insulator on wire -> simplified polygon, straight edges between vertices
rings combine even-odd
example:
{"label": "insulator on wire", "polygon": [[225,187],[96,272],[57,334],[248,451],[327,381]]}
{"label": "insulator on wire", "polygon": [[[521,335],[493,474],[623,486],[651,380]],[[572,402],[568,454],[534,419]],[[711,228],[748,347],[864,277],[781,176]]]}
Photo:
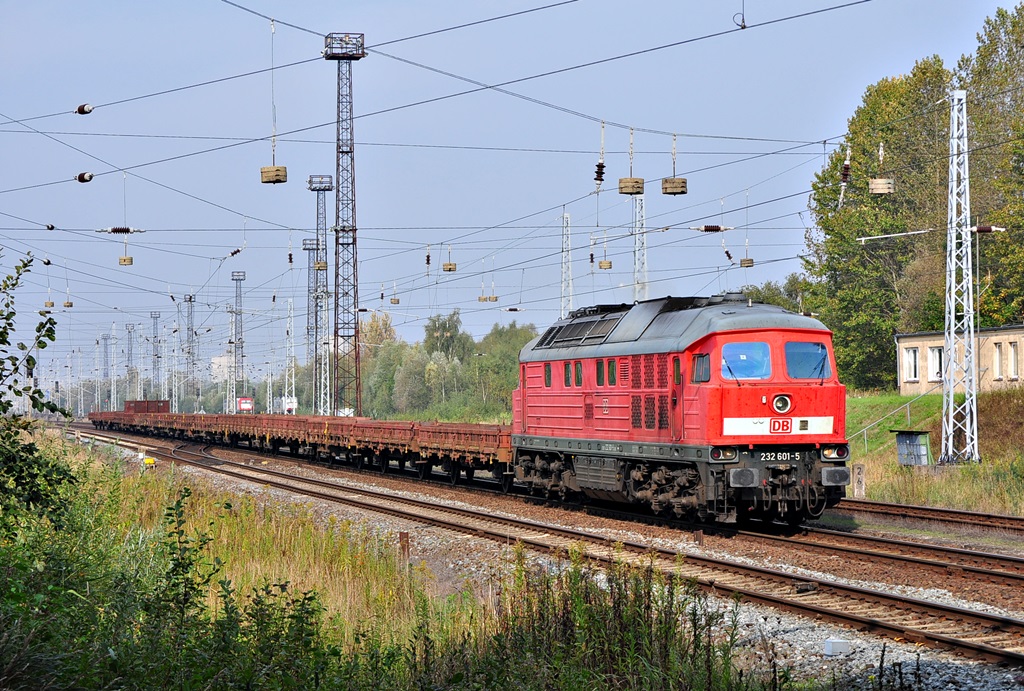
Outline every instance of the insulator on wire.
{"label": "insulator on wire", "polygon": [[431,257],[429,252],[427,252],[426,257],[426,266],[429,267],[431,263]]}
{"label": "insulator on wire", "polygon": [[293,264],[293,254],[294,253],[290,252],[288,254],[288,262],[290,265]]}
{"label": "insulator on wire", "polygon": [[46,227],[47,230],[51,231],[55,229],[55,225],[51,224],[47,224]]}
{"label": "insulator on wire", "polygon": [[589,256],[590,258],[590,264],[594,264],[595,260],[594,254],[592,251]]}
{"label": "insulator on wire", "polygon": [[93,179],[94,175],[90,172],[84,172],[77,175],[75,179],[81,183],[85,183],[89,182]]}
{"label": "insulator on wire", "polygon": [[237,255],[242,251],[241,248],[237,248],[233,250],[232,250],[228,256],[233,257]]}
{"label": "insulator on wire", "polygon": [[79,105],[76,109],[74,113],[81,115],[85,115],[91,113],[94,107],[87,103]]}
{"label": "insulator on wire", "polygon": [[848,183],[850,180],[850,169],[851,167],[849,163],[844,163],[842,167],[841,178],[841,183]]}
{"label": "insulator on wire", "polygon": [[51,260],[47,259],[49,258],[45,258],[43,259],[43,263],[46,267],[47,266],[51,265]]}
{"label": "insulator on wire", "polygon": [[604,181],[605,162],[600,161],[596,164],[594,180],[599,183]]}
{"label": "insulator on wire", "polygon": [[722,232],[728,230],[732,230],[735,228],[726,226],[716,225],[702,225],[704,226],[690,227],[691,230],[702,232],[711,233]]}
{"label": "insulator on wire", "polygon": [[733,258],[730,251],[726,249],[725,252],[726,257],[730,262],[734,259]]}
{"label": "insulator on wire", "polygon": [[272,294],[272,303],[276,303],[276,294]]}

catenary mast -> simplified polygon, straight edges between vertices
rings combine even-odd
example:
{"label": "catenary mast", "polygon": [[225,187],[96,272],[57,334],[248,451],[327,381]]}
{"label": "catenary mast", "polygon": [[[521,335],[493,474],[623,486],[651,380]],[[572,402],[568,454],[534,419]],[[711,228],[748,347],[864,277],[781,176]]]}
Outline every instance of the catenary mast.
{"label": "catenary mast", "polygon": [[337,61],[336,180],[334,294],[334,313],[332,387],[332,415],[347,414],[361,415],[361,403],[356,232],[355,179],[352,74],[352,62],[365,57],[364,34],[332,33],[325,37],[324,59]]}

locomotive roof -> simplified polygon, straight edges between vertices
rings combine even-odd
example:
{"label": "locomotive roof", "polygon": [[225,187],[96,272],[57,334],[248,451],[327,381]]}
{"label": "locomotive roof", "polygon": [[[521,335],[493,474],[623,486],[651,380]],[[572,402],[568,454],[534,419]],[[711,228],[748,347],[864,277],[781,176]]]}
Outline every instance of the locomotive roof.
{"label": "locomotive roof", "polygon": [[742,292],[708,297],[666,297],[632,304],[600,305],[577,309],[524,346],[520,354],[521,362],[681,351],[694,342],[711,333],[727,331],[758,329],[807,329],[829,331],[818,319],[788,311],[777,306],[751,302]]}

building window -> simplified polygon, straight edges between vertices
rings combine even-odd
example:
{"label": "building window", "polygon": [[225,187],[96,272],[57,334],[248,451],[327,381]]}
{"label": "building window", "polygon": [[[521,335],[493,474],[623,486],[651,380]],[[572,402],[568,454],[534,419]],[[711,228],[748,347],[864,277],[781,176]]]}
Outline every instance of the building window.
{"label": "building window", "polygon": [[564,386],[567,388],[571,388],[572,382],[571,363],[565,361],[564,366]]}
{"label": "building window", "polygon": [[928,381],[938,381],[942,380],[943,374],[943,356],[944,346],[938,346],[936,347],[929,347],[928,352]]}
{"label": "building window", "polygon": [[919,351],[917,347],[904,348],[904,381],[913,382],[919,381]]}
{"label": "building window", "polygon": [[993,376],[994,380],[1002,380],[1003,376],[1002,363],[1002,343],[995,343],[993,351],[993,361],[992,365],[993,369]]}
{"label": "building window", "polygon": [[552,384],[552,371],[550,362],[544,365],[544,376],[545,386],[549,388]]}
{"label": "building window", "polygon": [[600,386],[604,386],[605,376],[604,361],[600,359],[596,361],[596,385],[600,387]]}
{"label": "building window", "polygon": [[1018,342],[1011,342],[1009,345],[1009,353],[1008,370],[1010,379],[1015,380],[1019,379]]}

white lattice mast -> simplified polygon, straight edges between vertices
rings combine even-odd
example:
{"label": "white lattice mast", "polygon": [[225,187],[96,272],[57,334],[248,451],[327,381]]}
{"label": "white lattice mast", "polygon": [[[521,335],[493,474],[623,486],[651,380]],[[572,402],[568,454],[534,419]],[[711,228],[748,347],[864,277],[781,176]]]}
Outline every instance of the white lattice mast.
{"label": "white lattice mast", "polygon": [[236,286],[234,307],[232,311],[232,348],[231,371],[229,375],[228,400],[229,411],[233,413],[237,413],[237,382],[241,381],[244,394],[244,341],[242,319],[242,284],[247,274],[243,271],[232,271],[231,280],[235,282]]}
{"label": "white lattice mast", "polygon": [[561,290],[560,317],[565,318],[573,309],[573,282],[571,260],[571,229],[570,216],[567,212],[562,215],[562,243],[561,266]]}
{"label": "white lattice mast", "polygon": [[135,323],[128,323],[124,325],[127,333],[127,363],[126,396],[133,395],[136,400],[142,400],[142,383],[139,369],[135,367],[134,361]]}
{"label": "white lattice mast", "polygon": [[[977,422],[974,302],[973,296],[968,158],[966,91],[956,90],[951,93],[946,269],[945,334],[943,366],[943,406],[941,463],[979,462]],[[958,391],[964,395],[959,403],[955,397]]]}
{"label": "white lattice mast", "polygon": [[152,370],[151,393],[154,398],[158,397],[162,380],[161,371],[160,337],[159,322],[161,314],[155,311],[151,311],[150,315],[153,325],[151,346],[152,344]]}
{"label": "white lattice mast", "polygon": [[[318,351],[315,361],[316,369],[314,373],[315,381],[315,414],[324,416],[332,414],[332,400],[333,392],[331,384],[332,366],[331,349],[332,339],[330,330],[325,327],[321,331],[320,339],[317,345]],[[325,296],[325,300],[320,301],[321,323],[325,325],[330,324],[330,302]]]}
{"label": "white lattice mast", "polygon": [[197,338],[194,322],[194,314],[195,294],[188,294],[183,297],[186,308],[185,383],[184,381],[186,399],[194,395],[193,413],[199,412],[201,406],[197,370],[198,349]]}
{"label": "white lattice mast", "polygon": [[[160,391],[160,398],[166,400],[171,399],[171,392],[175,392],[172,404],[172,412],[178,412],[176,403],[177,369],[177,348],[172,348],[168,334],[168,327],[165,323],[162,328],[163,333],[160,343],[161,360],[165,365]],[[177,331],[177,322],[175,322],[173,330]]]}
{"label": "white lattice mast", "polygon": [[312,363],[314,412],[320,415],[330,414],[330,348],[323,345],[330,332],[330,320],[328,266],[327,256],[328,232],[326,205],[326,193],[335,189],[331,175],[309,176],[308,187],[317,194],[317,224],[316,239],[304,241],[303,245],[310,253],[310,269],[307,323],[307,362]]}
{"label": "white lattice mast", "polygon": [[636,302],[647,300],[648,295],[647,284],[647,258],[644,195],[640,194],[633,196],[633,225],[634,247],[634,261],[633,276],[634,288],[633,295]]}
{"label": "white lattice mast", "polygon": [[332,402],[330,414],[361,414],[361,392],[358,301],[358,277],[354,147],[352,62],[365,57],[364,34],[331,33],[325,37],[324,59],[337,61],[336,180],[334,294],[333,364],[331,380],[332,390]]}
{"label": "white lattice mast", "polygon": [[286,351],[286,362],[284,370],[284,383],[282,397],[282,412],[287,412],[288,407],[292,405],[292,412],[295,413],[295,375],[296,377],[293,301],[289,298],[287,303],[288,315],[287,320]]}
{"label": "white lattice mast", "polygon": [[[111,367],[110,362],[111,350],[110,343],[111,335],[107,333],[100,335],[103,362],[103,366],[101,380],[109,383],[109,387],[110,395],[108,399],[108,404],[107,411],[113,411],[114,397],[113,393],[114,389],[113,379],[111,375]],[[103,410],[103,405],[99,407]]]}

